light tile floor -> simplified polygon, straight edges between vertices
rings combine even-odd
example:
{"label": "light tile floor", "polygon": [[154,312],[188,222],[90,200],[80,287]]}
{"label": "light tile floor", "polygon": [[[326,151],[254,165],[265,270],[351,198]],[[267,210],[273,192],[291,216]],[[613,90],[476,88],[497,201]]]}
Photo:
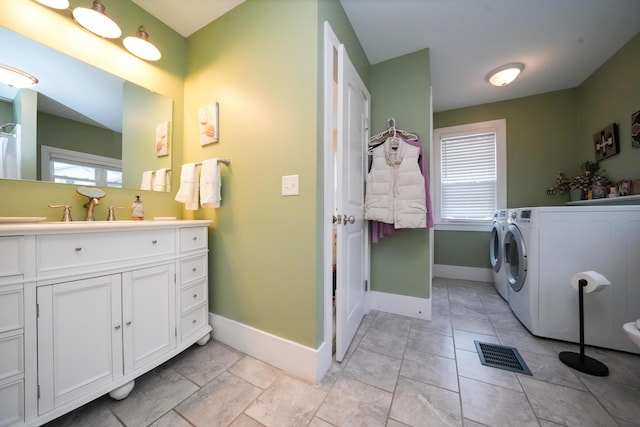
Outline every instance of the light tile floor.
{"label": "light tile floor", "polygon": [[[588,348],[587,354],[607,364],[611,373],[609,377],[594,377],[569,369],[558,360],[557,353],[565,350],[578,351],[577,345],[533,337],[517,320],[491,284],[447,279],[433,279],[433,320],[425,321],[374,311],[365,317],[343,364],[335,363],[319,385],[310,384],[214,341],[202,347],[195,346],[172,360],[138,379],[130,397],[118,402],[105,396],[52,422],[47,426],[129,426],[177,427],[200,426],[313,426],[480,426],[640,426],[640,355]],[[529,376],[480,365],[473,339],[517,347],[534,375]]]}

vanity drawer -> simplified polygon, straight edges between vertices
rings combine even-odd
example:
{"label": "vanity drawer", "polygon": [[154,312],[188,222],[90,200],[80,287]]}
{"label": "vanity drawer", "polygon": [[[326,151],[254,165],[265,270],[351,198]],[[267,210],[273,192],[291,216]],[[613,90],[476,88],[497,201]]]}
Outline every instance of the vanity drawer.
{"label": "vanity drawer", "polygon": [[23,291],[22,286],[15,286],[11,287],[8,286],[4,287],[0,287],[0,333],[3,332],[19,329],[23,327]]}
{"label": "vanity drawer", "polygon": [[180,250],[183,252],[203,249],[207,248],[207,227],[191,227],[187,228],[182,228],[180,231]]}
{"label": "vanity drawer", "polygon": [[198,278],[205,277],[206,273],[206,261],[207,259],[205,255],[200,257],[181,261],[181,274],[180,279],[183,284],[191,281]]}
{"label": "vanity drawer", "polygon": [[134,233],[126,232],[96,233],[83,233],[60,235],[45,235],[37,237],[37,267],[39,272],[55,271],[63,269],[104,264],[110,264],[121,261],[129,261],[134,259],[155,258],[162,256],[172,256],[175,252],[175,230],[138,230]]}
{"label": "vanity drawer", "polygon": [[24,364],[23,366],[24,357],[23,334],[19,333],[0,335],[0,382],[13,376],[24,374]]}
{"label": "vanity drawer", "polygon": [[181,320],[181,336],[183,340],[189,337],[189,335],[195,332],[208,324],[207,319],[207,305],[203,305],[187,313],[182,315]]}
{"label": "vanity drawer", "polygon": [[8,236],[6,237],[0,237],[0,277],[15,276],[24,274],[24,268],[22,260],[23,244],[23,236]]}
{"label": "vanity drawer", "polygon": [[0,385],[0,426],[2,427],[20,423],[24,421],[24,382],[22,379],[4,385]]}
{"label": "vanity drawer", "polygon": [[195,307],[200,304],[204,303],[206,301],[207,293],[207,283],[205,279],[201,279],[203,280],[198,281],[193,284],[183,288],[181,291],[181,313],[184,313]]}

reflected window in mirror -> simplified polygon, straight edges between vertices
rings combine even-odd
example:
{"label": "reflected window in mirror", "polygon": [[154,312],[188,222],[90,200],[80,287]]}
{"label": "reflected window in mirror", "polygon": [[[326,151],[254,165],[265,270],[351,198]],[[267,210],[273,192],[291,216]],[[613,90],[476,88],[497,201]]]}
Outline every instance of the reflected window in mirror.
{"label": "reflected window in mirror", "polygon": [[56,148],[52,147],[42,146],[41,152],[42,166],[42,180],[76,185],[93,186],[116,188],[122,188],[122,170],[121,161],[116,159]]}

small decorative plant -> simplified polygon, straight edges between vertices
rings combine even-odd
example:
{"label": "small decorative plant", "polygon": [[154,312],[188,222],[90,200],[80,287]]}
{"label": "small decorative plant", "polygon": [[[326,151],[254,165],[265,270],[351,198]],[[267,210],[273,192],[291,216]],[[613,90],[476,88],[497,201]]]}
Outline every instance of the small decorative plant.
{"label": "small decorative plant", "polygon": [[548,194],[555,194],[556,192],[562,194],[571,190],[581,190],[584,194],[593,189],[594,185],[601,187],[609,185],[610,182],[604,173],[604,169],[601,173],[598,162],[586,161],[581,165],[581,173],[570,180],[561,170],[556,176],[556,181],[554,186],[547,191]]}

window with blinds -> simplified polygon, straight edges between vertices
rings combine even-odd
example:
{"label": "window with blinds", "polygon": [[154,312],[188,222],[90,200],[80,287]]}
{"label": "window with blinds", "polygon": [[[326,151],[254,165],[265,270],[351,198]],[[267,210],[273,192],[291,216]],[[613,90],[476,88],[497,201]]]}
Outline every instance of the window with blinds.
{"label": "window with blinds", "polygon": [[447,128],[435,129],[434,134],[434,181],[435,187],[434,211],[437,224],[461,225],[463,229],[465,225],[489,224],[496,209],[506,207],[506,152],[505,133],[506,125],[504,119]]}

